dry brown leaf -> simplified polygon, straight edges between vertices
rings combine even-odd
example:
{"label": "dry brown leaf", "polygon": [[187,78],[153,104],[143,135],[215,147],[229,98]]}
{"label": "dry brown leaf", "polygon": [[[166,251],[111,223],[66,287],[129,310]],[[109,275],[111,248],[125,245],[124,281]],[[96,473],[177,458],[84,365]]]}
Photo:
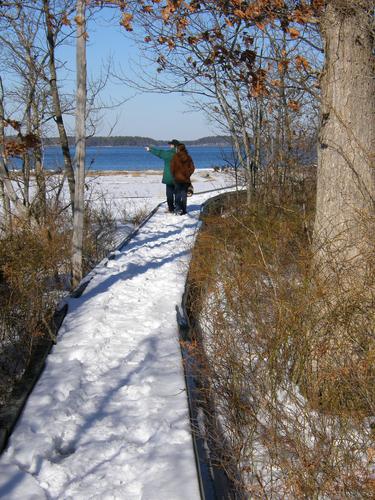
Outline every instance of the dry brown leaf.
{"label": "dry brown leaf", "polygon": [[297,29],[293,28],[287,28],[286,32],[287,31],[288,32],[292,39],[296,39],[300,36],[300,32]]}

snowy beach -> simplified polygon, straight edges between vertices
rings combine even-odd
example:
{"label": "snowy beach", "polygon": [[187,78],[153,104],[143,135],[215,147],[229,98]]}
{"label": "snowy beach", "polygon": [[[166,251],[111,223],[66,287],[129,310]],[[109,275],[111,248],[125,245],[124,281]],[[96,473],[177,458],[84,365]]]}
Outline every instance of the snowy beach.
{"label": "snowy beach", "polygon": [[[49,356],[45,369],[30,397],[0,462],[0,497],[10,499],[144,499],[192,500],[200,498],[188,413],[188,409],[178,336],[176,308],[181,302],[191,251],[199,226],[199,216],[202,202],[216,194],[214,190],[232,184],[232,177],[222,172],[200,171],[192,177],[195,193],[210,191],[204,194],[196,194],[188,201],[188,215],[182,216],[167,214],[163,204],[126,246],[116,252],[114,259],[104,261],[92,271],[93,277],[80,299],[69,299],[69,310],[59,333],[57,344]],[[164,187],[160,181],[160,172],[151,172],[88,177],[88,195],[98,204],[106,200],[119,222],[124,210],[150,210],[164,200]]]}
{"label": "snowy beach", "polygon": [[[117,219],[121,219],[124,210],[133,213],[140,209],[148,212],[165,199],[165,186],[161,182],[162,172],[154,170],[145,170],[141,172],[137,171],[118,171],[92,172],[86,179],[87,192],[97,205],[104,199]],[[223,172],[217,172],[212,169],[202,169],[195,171],[192,177],[195,193],[212,190],[234,184],[234,175]]]}

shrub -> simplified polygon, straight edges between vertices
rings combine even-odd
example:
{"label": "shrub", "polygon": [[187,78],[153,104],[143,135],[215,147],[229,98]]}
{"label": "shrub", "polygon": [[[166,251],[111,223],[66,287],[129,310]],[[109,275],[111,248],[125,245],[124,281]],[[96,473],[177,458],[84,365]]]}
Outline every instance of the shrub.
{"label": "shrub", "polygon": [[[374,293],[360,286],[353,286],[349,292],[334,290],[321,280],[315,266],[310,244],[312,223],[314,215],[314,180],[299,176],[282,190],[275,186],[265,185],[249,204],[231,202],[220,215],[214,213],[206,217],[205,224],[194,251],[189,275],[191,319],[198,342],[193,353],[200,370],[202,398],[205,402],[207,436],[212,445],[214,456],[236,484],[239,491],[252,498],[373,498],[374,443],[370,417],[374,415]],[[374,270],[373,262],[369,261],[367,282],[373,284]]]}
{"label": "shrub", "polygon": [[0,378],[1,382],[0,393],[6,391],[12,387],[12,383],[21,376],[36,342],[45,335],[52,335],[50,326],[53,313],[57,303],[66,284],[66,278],[69,274],[70,236],[63,220],[51,218],[48,224],[41,226],[26,224],[19,226],[11,233],[2,238],[0,249],[0,263],[1,277],[0,300],[1,305],[0,316]]}
{"label": "shrub", "polygon": [[[72,231],[70,214],[52,200],[39,223],[33,222],[18,223],[12,232],[2,235],[0,252],[0,405],[5,403],[16,381],[21,378],[30,360],[34,348],[40,340],[48,336],[54,340],[51,320],[59,300],[68,293],[70,287],[71,267],[71,243]],[[86,207],[85,215],[86,219],[84,246],[84,269],[86,273],[106,255],[113,246],[113,239],[116,226],[108,206],[104,203],[98,208]]]}
{"label": "shrub", "polygon": [[101,204],[97,207],[87,205],[85,211],[85,229],[83,254],[84,262],[84,275],[88,272],[100,261],[105,257],[114,246],[115,242],[116,223],[110,206],[103,199]]}

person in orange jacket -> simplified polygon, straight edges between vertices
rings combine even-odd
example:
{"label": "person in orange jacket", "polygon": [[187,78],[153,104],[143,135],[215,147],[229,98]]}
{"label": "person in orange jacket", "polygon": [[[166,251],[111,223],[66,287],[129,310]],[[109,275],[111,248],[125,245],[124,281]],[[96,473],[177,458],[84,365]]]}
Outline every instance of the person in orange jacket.
{"label": "person in orange jacket", "polygon": [[174,179],[175,187],[175,213],[179,215],[183,215],[187,213],[187,193],[190,182],[190,178],[195,169],[193,161],[187,150],[185,145],[181,143],[182,144],[177,145],[177,151],[171,160],[171,172]]}

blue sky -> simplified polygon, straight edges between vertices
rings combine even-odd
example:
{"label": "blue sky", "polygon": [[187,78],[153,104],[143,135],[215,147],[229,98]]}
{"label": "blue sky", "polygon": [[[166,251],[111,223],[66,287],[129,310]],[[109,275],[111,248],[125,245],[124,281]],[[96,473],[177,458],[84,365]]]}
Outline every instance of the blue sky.
{"label": "blue sky", "polygon": [[[177,138],[183,140],[193,139],[217,133],[202,112],[191,112],[188,107],[186,99],[179,94],[155,94],[141,93],[129,87],[122,82],[112,80],[106,87],[101,96],[103,101],[108,103],[112,101],[120,102],[126,100],[121,106],[101,112],[102,118],[97,128],[96,135],[107,135],[114,125],[111,135],[144,136],[160,139]],[[87,48],[88,66],[88,74],[97,77],[110,57],[117,72],[121,71],[133,79],[135,75],[130,67],[138,65],[137,60],[144,67],[150,67],[150,72],[154,72],[155,68],[142,58],[141,54],[132,38],[132,34],[126,33],[124,29],[119,26],[119,16],[113,10],[106,15],[102,14],[89,24],[89,40]],[[75,53],[74,42],[72,46],[61,48],[58,55],[61,60],[66,62],[71,72],[62,86],[74,89]],[[69,129],[73,128],[74,124],[73,119],[68,119]]]}

